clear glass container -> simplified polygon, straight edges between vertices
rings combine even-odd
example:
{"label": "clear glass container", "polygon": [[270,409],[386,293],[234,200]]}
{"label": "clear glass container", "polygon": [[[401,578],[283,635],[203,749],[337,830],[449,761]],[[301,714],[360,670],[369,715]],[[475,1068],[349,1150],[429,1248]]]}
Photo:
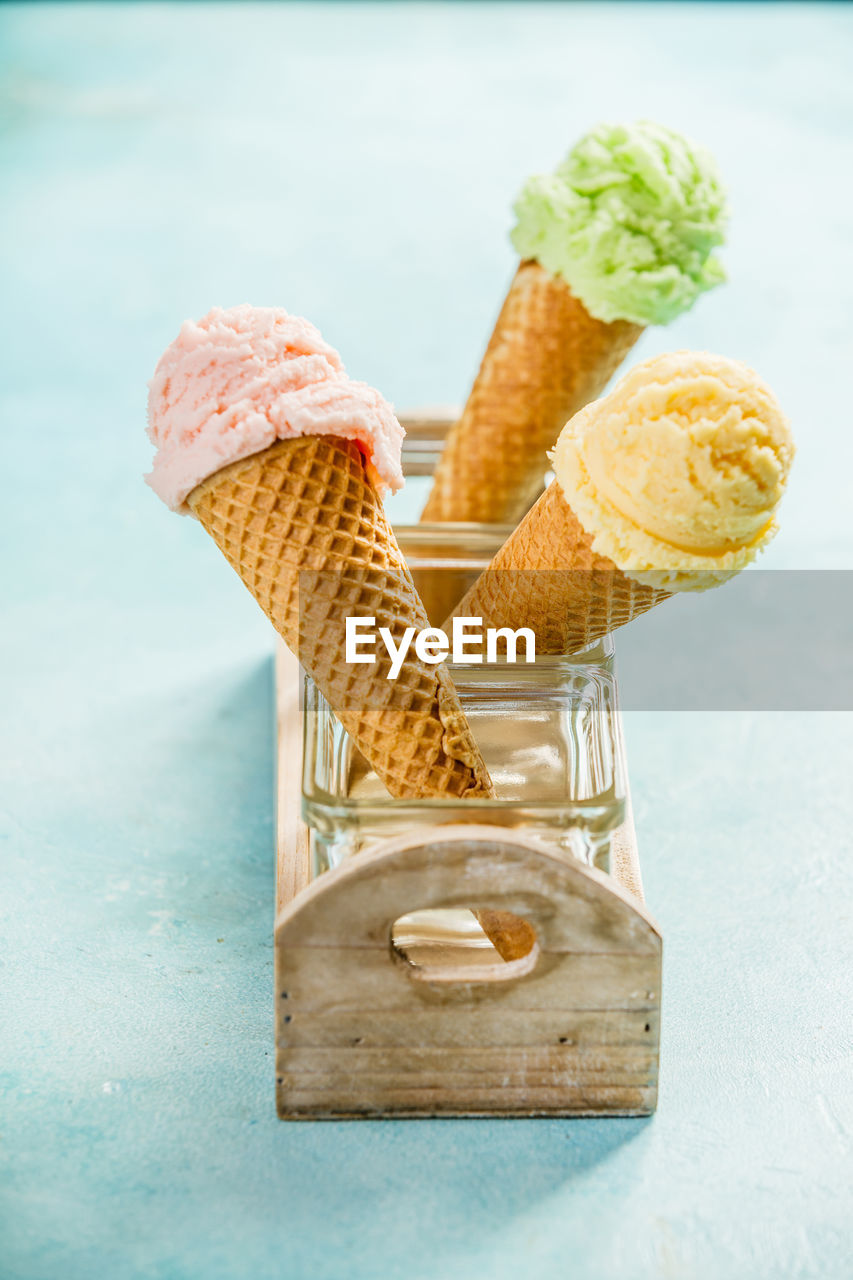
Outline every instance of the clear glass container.
{"label": "clear glass container", "polygon": [[534,663],[450,664],[449,669],[499,799],[393,800],[342,727],[309,676],[304,681],[303,815],[311,833],[315,875],[388,838],[449,823],[474,822],[521,828],[554,849],[609,872],[611,834],[624,821],[626,798],[625,767],[610,646],[601,644],[584,656],[538,658]]}
{"label": "clear glass container", "polygon": [[[626,817],[626,775],[610,637],[572,658],[542,656],[533,663],[449,664],[452,677],[499,798],[482,800],[399,800],[391,798],[344,730],[309,676],[304,681],[303,815],[310,832],[315,875],[387,838],[442,824],[474,822],[521,828],[544,841],[548,846],[608,872],[611,835]],[[500,525],[410,523],[420,513],[453,413],[434,411],[403,419],[407,432],[402,454],[407,487],[385,505],[433,625],[440,625],[512,530]]]}
{"label": "clear glass container", "polygon": [[[302,810],[309,832],[314,876],[392,837],[442,825],[474,822],[522,829],[551,849],[608,873],[610,869],[611,839],[626,817],[627,781],[610,637],[585,651],[568,657],[539,656],[534,663],[452,664],[448,667],[499,798],[482,800],[398,800],[390,797],[308,675],[304,678]],[[403,449],[406,490],[386,501],[386,508],[433,626],[440,626],[510,533],[510,526],[415,523],[429,492],[430,479],[454,415],[438,411],[403,420],[408,432]],[[469,909],[417,911],[398,920],[393,931],[394,944],[412,963],[485,964],[503,965],[504,961]]]}

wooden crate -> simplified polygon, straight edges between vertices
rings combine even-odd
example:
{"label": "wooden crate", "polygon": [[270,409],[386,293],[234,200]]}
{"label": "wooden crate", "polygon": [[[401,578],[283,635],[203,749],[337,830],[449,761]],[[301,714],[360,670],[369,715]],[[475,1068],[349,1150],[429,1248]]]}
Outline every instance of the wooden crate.
{"label": "wooden crate", "polygon": [[[310,835],[300,817],[302,736],[299,664],[283,649],[277,663],[279,735],[278,900],[275,941],[278,1112],[285,1119],[359,1117],[645,1115],[656,1106],[660,1024],[661,936],[644,905],[631,817],[614,837],[611,876],[585,866],[517,830],[487,824],[438,826],[378,845],[311,881]],[[495,967],[414,966],[391,943],[394,921],[416,909],[472,906],[511,911],[532,923],[538,940],[527,957]]]}

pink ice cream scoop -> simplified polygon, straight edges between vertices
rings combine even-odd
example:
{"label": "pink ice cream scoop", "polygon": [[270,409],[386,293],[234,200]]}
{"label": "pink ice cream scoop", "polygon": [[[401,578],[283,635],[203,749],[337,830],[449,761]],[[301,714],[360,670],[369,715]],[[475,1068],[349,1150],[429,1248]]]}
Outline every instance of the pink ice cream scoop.
{"label": "pink ice cream scoop", "polygon": [[242,305],[228,309],[214,308],[198,322],[187,321],[160,360],[149,385],[148,434],[157,451],[147,481],[168,506],[187,513],[186,498],[198,484],[223,467],[259,452],[279,440],[308,435],[332,435],[355,441],[363,453],[370,478],[380,490],[398,490],[403,484],[400,456],[404,432],[391,407],[376,390],[347,376],[339,355],[308,321],[279,309]]}

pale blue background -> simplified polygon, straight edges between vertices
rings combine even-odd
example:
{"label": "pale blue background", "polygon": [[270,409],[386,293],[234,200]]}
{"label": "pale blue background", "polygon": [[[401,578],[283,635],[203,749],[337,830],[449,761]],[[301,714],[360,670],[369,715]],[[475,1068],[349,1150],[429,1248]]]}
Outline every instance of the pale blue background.
{"label": "pale blue background", "polygon": [[779,539],[765,564],[852,567],[850,366],[853,305],[853,11],[840,6],[199,6],[3,6],[0,15],[3,495],[2,892],[0,1274],[3,1280],[214,1280],[519,1277],[845,1280],[852,1274],[850,1024],[853,719],[843,714],[634,714],[628,720],[629,753],[649,899],[667,939],[661,1104],[654,1120],[282,1124],[274,1118],[272,1039],[272,739],[270,630],[196,524],[170,515],[140,482],[151,453],[143,434],[145,381],[181,320],[220,302],[276,303],[312,316],[355,372],[402,405],[462,397],[512,269],[508,204],[524,175],[553,164],[579,132],[600,118],[654,116],[698,136],[714,150],[732,189],[731,282],[641,347],[707,346],[751,361],[778,390],[801,446]]}

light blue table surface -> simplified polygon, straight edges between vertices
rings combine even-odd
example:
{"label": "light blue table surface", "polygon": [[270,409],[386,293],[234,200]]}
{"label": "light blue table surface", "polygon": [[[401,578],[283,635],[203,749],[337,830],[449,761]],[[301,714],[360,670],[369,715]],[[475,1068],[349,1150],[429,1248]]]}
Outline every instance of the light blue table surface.
{"label": "light blue table surface", "polygon": [[510,200],[526,173],[551,166],[580,131],[601,118],[657,117],[702,139],[715,151],[733,193],[728,284],[670,327],[644,336],[642,355],[678,346],[710,347],[749,361],[772,383],[793,421],[800,449],[779,536],[766,565],[851,568],[851,333],[853,329],[853,11],[841,5],[539,5],[149,6],[0,7],[0,333],[3,437],[2,862],[0,1277],[4,1280],[214,1280],[521,1277],[847,1280],[852,1273],[850,1026],[853,717],[844,713],[631,713],[626,730],[648,898],[666,937],[661,1103],[652,1120],[280,1124],[273,1113],[271,638],[266,622],[195,523],[172,516],[140,481],[151,454],[143,432],[146,378],[183,318],[238,301],[281,304],[315,319],[354,372],[402,406],[462,398],[514,265],[507,239]]}

